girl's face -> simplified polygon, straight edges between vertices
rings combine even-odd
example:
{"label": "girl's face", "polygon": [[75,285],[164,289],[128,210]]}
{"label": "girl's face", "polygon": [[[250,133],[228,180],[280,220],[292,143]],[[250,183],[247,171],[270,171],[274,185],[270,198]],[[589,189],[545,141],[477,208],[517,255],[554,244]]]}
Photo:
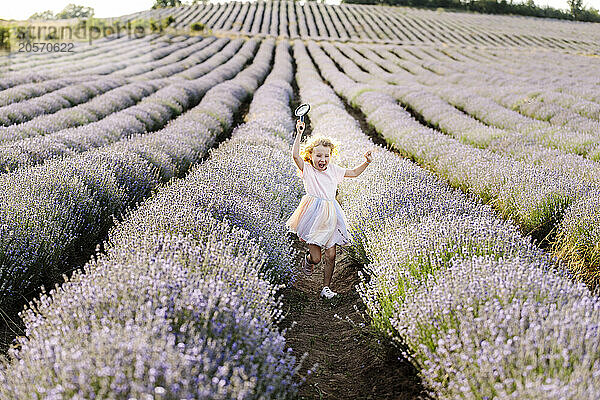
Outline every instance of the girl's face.
{"label": "girl's face", "polygon": [[317,145],[319,146],[314,147],[312,151],[311,157],[312,163],[315,168],[320,171],[324,171],[326,169],[329,162],[331,149],[328,147],[321,145]]}

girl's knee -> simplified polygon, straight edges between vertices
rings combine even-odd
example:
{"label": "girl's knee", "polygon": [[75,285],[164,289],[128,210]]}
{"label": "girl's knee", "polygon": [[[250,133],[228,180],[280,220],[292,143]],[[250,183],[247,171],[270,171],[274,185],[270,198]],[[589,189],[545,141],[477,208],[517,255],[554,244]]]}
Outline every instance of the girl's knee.
{"label": "girl's knee", "polygon": [[335,246],[325,250],[325,256],[328,260],[333,261],[335,260],[336,255]]}
{"label": "girl's knee", "polygon": [[314,263],[314,264],[318,264],[321,260],[321,253],[320,251],[316,252],[310,251],[310,261]]}

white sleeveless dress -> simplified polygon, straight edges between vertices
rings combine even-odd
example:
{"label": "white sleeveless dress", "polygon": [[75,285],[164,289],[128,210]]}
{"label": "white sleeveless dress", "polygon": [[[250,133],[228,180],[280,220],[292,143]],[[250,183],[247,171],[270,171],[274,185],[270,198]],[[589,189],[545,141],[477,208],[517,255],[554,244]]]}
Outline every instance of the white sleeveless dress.
{"label": "white sleeveless dress", "polygon": [[298,172],[303,181],[306,193],[302,198],[299,205],[290,218],[286,222],[289,231],[297,234],[299,238],[309,244],[314,244],[327,249],[337,244],[342,245],[348,245],[352,243],[352,239],[347,229],[347,222],[343,210],[335,198],[337,186],[343,179],[346,170],[330,162],[324,171],[320,171],[313,167],[311,163],[304,161],[304,170]]}

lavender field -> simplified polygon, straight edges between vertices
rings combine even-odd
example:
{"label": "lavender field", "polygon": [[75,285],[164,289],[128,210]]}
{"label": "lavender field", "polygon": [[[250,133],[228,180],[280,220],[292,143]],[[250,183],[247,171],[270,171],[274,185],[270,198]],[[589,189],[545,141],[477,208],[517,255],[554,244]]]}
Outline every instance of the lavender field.
{"label": "lavender field", "polygon": [[[0,308],[3,337],[0,371],[0,399],[151,399],[342,398],[342,390],[317,389],[321,365],[308,365],[307,356],[317,348],[289,347],[296,329],[283,327],[290,301],[281,294],[303,280],[298,263],[301,244],[284,226],[305,192],[291,157],[297,104],[310,103],[309,132],[328,136],[340,143],[338,166],[353,168],[371,148],[375,159],[360,177],[343,181],[338,196],[356,242],[347,250],[357,268],[355,292],[372,333],[399,351],[419,382],[418,398],[455,399],[600,399],[600,31],[597,24],[364,5],[327,5],[315,2],[214,2],[146,11],[110,19],[113,23],[173,17],[171,31],[133,37],[110,35],[88,44],[76,44],[74,53],[16,53],[0,58]],[[416,398],[418,394],[393,388],[380,398]],[[391,380],[401,372],[390,367],[382,373]],[[203,25],[205,35],[191,34],[194,23]]]}

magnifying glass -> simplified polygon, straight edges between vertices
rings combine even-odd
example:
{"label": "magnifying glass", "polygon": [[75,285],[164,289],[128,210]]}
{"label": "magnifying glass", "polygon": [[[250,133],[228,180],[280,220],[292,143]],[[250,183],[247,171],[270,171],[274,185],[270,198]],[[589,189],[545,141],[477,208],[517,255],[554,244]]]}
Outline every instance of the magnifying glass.
{"label": "magnifying glass", "polygon": [[310,108],[310,105],[306,103],[304,104],[302,104],[295,109],[295,115],[298,117],[300,117],[300,121],[303,122],[304,122],[304,115],[305,115],[309,112]]}

